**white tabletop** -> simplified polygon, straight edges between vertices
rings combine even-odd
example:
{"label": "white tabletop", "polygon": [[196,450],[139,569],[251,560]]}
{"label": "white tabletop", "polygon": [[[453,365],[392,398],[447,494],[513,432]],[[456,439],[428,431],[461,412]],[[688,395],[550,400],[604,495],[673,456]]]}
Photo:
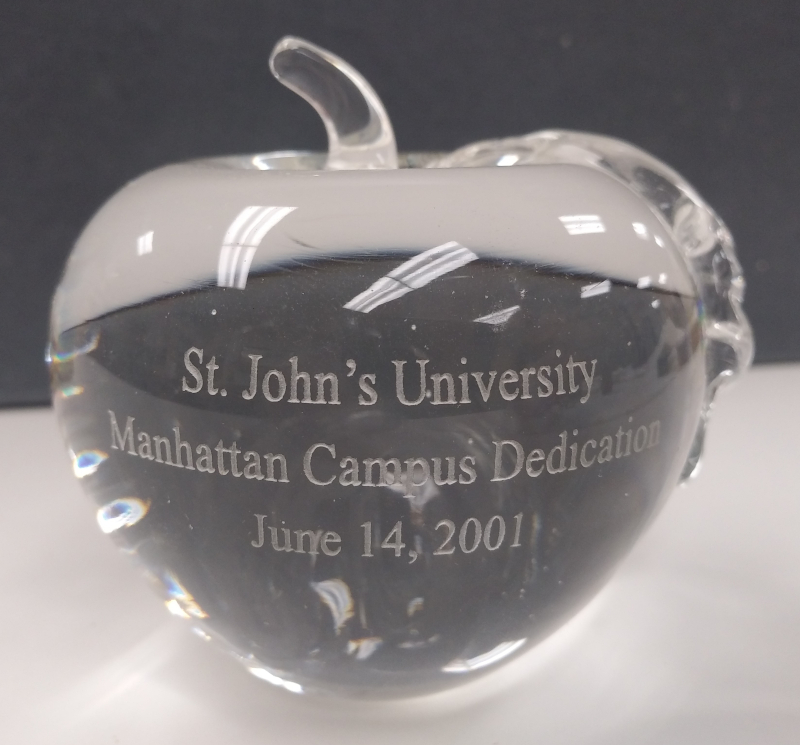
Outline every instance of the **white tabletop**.
{"label": "white tabletop", "polygon": [[604,590],[583,612],[540,646],[487,677],[456,690],[415,700],[375,703],[295,696],[257,679],[224,654],[193,635],[180,619],[169,616],[126,560],[98,530],[91,505],[74,481],[51,410],[12,410],[0,413],[0,467],[3,479],[0,530],[0,742],[6,744],[201,745],[275,743],[298,745],[425,744],[485,745],[519,743],[615,745],[697,745],[790,744],[800,743],[800,452],[800,364],[758,368],[720,398],[713,417],[703,472],[689,487],[679,489]]}

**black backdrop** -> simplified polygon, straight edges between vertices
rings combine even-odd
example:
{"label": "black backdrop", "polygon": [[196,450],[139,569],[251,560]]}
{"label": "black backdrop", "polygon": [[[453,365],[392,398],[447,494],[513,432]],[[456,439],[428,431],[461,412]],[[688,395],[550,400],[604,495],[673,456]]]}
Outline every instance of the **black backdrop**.
{"label": "black backdrop", "polygon": [[562,0],[515,2],[503,0],[403,0],[391,3],[378,0],[1,0],[0,5],[0,404],[47,402],[47,377],[43,362],[49,299],[65,258],[80,229],[106,198],[133,176],[167,162],[214,154],[325,146],[324,130],[312,109],[270,78],[267,62],[272,44],[285,33],[303,36],[347,58],[373,83],[391,115],[400,149],[451,149],[470,141],[554,127],[594,131],[630,140],[679,169],[731,226],[748,278],[747,308],[756,330],[758,361],[800,360],[800,260],[796,247],[800,233],[800,137],[797,120],[800,85],[800,3],[790,0],[639,0]]}

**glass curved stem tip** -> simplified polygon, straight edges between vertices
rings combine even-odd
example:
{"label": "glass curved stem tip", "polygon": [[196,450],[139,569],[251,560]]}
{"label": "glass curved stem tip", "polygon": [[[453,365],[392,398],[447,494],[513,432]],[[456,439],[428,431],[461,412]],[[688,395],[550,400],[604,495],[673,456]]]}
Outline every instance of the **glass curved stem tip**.
{"label": "glass curved stem tip", "polygon": [[277,43],[270,56],[270,69],[277,80],[309,102],[321,117],[327,133],[329,145],[326,169],[335,170],[376,169],[398,168],[396,143],[388,115],[375,91],[357,70],[335,55],[305,40],[286,36]]}

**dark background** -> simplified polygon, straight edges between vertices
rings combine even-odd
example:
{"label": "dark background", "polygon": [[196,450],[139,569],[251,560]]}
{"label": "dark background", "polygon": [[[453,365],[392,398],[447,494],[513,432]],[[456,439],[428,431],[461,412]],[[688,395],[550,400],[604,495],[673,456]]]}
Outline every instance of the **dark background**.
{"label": "dark background", "polygon": [[795,249],[800,233],[800,134],[798,130],[800,3],[784,0],[642,1],[561,0],[548,2],[489,0],[315,1],[283,0],[1,0],[0,13],[0,404],[46,403],[48,378],[43,362],[49,299],[67,254],[78,233],[101,203],[130,178],[167,162],[209,155],[293,148],[325,149],[324,129],[310,106],[270,78],[267,61],[273,43],[284,34],[300,35],[343,56],[369,79],[390,111],[400,149],[452,149],[473,140],[518,134],[551,127],[588,130],[627,139],[674,166],[706,197],[732,229],[748,279],[747,310],[756,329],[757,360],[765,362],[800,359],[800,257]]}

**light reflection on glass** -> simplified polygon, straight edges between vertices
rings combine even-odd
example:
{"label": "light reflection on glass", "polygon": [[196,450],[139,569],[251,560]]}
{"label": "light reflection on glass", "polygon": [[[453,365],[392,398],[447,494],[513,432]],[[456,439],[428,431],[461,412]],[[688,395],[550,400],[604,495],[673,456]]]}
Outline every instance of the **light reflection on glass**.
{"label": "light reflection on glass", "polygon": [[290,692],[299,694],[303,693],[303,688],[300,684],[284,679],[262,667],[248,666],[249,672],[258,678],[279,687],[281,687]]}
{"label": "light reflection on glass", "polygon": [[85,391],[84,387],[79,385],[72,385],[70,386],[65,386],[59,390],[59,396],[64,399],[80,395]]}
{"label": "light reflection on glass", "polygon": [[367,637],[348,641],[347,648],[348,655],[355,655],[355,660],[363,660],[368,658],[382,645],[383,641],[380,637]]}
{"label": "light reflection on glass", "polygon": [[234,219],[226,231],[220,252],[218,266],[218,286],[245,289],[251,263],[257,248],[269,231],[296,208],[283,206],[261,206],[255,205],[244,208]]}
{"label": "light reflection on glass", "polygon": [[519,160],[520,156],[516,154],[506,154],[497,159],[497,166],[512,166],[516,164]]}
{"label": "light reflection on glass", "polygon": [[153,249],[153,242],[154,232],[152,230],[137,237],[137,256],[143,256],[152,253]]}
{"label": "light reflection on glass", "polygon": [[441,634],[435,634],[426,639],[405,641],[398,644],[398,648],[412,650],[418,650],[438,643],[441,638]]}
{"label": "light reflection on glass", "polygon": [[611,291],[611,283],[608,279],[600,282],[589,284],[581,287],[580,293],[581,299],[586,299],[607,293]]}
{"label": "light reflection on glass", "polygon": [[115,500],[99,509],[96,516],[98,524],[103,533],[110,534],[122,528],[129,527],[139,522],[149,511],[150,503],[134,497],[126,497]]}
{"label": "light reflection on glass", "polygon": [[402,264],[385,276],[373,283],[368,289],[356,296],[343,306],[347,309],[367,313],[382,305],[405,295],[428,284],[434,280],[477,259],[477,255],[454,240],[420,253]]}
{"label": "light reflection on glass", "polygon": [[528,639],[524,638],[516,641],[503,642],[491,650],[485,653],[472,658],[462,660],[460,659],[454,660],[442,669],[446,673],[465,673],[480,669],[495,663],[507,657],[524,645]]}
{"label": "light reflection on glass", "polygon": [[293,151],[277,151],[271,152],[268,155],[263,153],[254,155],[251,160],[252,165],[259,170],[272,170],[270,163],[270,159],[275,159],[283,157],[292,157],[297,154]]}
{"label": "light reflection on glass", "polygon": [[601,219],[598,215],[567,215],[558,217],[567,231],[569,235],[578,235],[607,232],[605,226]]}
{"label": "light reflection on glass", "polygon": [[643,223],[637,222],[633,222],[632,226],[637,236],[641,238],[647,240],[649,235],[647,227]]}
{"label": "light reflection on glass", "polygon": [[337,578],[318,582],[311,582],[310,585],[330,611],[332,616],[336,633],[340,633],[342,627],[354,614],[354,606],[352,596],[348,585],[342,580]]}
{"label": "light reflection on glass", "polygon": [[325,166],[326,158],[324,153],[292,150],[274,151],[254,155],[242,164],[246,168],[252,168],[258,170],[322,170]]}
{"label": "light reflection on glass", "polygon": [[162,582],[170,596],[170,600],[166,601],[165,605],[172,614],[187,619],[191,617],[203,619],[209,616],[198,604],[192,595],[171,572],[164,572],[161,578]]}
{"label": "light reflection on glass", "polygon": [[637,288],[642,289],[649,287],[652,283],[652,278],[649,276],[643,276],[638,279],[637,284]]}
{"label": "light reflection on glass", "polygon": [[507,322],[514,314],[520,310],[519,304],[511,307],[499,310],[489,314],[473,319],[473,322],[478,323],[484,323],[489,325],[498,326]]}
{"label": "light reflection on glass", "polygon": [[164,602],[167,609],[171,614],[184,619],[190,619],[191,617],[182,607],[179,602],[175,599],[171,599]]}
{"label": "light reflection on glass", "polygon": [[49,345],[45,354],[45,362],[57,364],[69,361],[77,357],[88,353],[96,349],[99,343],[99,333],[93,333],[86,342],[76,347],[56,350],[52,345]]}
{"label": "light reflection on glass", "polygon": [[[420,513],[425,504],[441,494],[441,490],[429,479],[424,470],[415,469],[411,472],[404,468],[398,479],[393,473],[387,473],[386,484],[384,488],[409,500],[412,512]],[[414,476],[418,476],[425,481],[416,481]]]}
{"label": "light reflection on glass", "polygon": [[86,450],[75,453],[71,453],[73,472],[77,478],[83,478],[96,472],[100,464],[108,458],[108,454],[102,451],[96,450]]}

